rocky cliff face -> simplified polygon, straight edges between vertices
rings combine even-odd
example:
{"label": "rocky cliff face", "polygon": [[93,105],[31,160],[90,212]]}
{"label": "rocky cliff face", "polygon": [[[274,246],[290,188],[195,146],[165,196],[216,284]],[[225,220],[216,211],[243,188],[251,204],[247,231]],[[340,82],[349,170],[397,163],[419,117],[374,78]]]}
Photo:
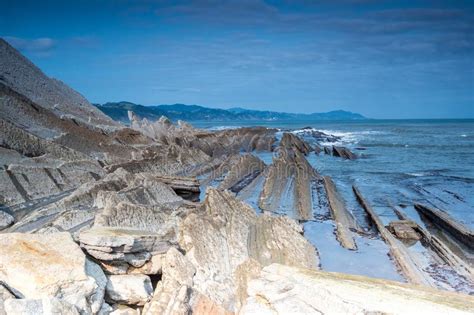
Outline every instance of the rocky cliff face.
{"label": "rocky cliff face", "polygon": [[119,125],[95,107],[90,104],[83,96],[66,85],[61,81],[47,77],[42,71],[2,39],[0,39],[0,83],[22,94],[33,102],[46,109],[51,110],[60,117],[64,116],[94,127],[98,126],[109,127],[118,127]]}

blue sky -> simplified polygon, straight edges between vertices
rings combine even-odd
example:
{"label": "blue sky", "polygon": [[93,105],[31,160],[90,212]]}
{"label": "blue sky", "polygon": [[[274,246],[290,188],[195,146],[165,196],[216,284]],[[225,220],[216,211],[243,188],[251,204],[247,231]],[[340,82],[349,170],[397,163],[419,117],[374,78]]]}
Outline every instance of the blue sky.
{"label": "blue sky", "polygon": [[62,80],[94,102],[100,103],[124,100],[146,105],[181,103],[223,108],[236,107],[306,113],[343,109],[361,113],[373,118],[474,118],[474,1],[442,1],[328,0],[268,1],[250,0],[228,1],[207,0],[187,1],[132,0],[98,1],[0,1],[0,35],[20,50],[47,74]]}

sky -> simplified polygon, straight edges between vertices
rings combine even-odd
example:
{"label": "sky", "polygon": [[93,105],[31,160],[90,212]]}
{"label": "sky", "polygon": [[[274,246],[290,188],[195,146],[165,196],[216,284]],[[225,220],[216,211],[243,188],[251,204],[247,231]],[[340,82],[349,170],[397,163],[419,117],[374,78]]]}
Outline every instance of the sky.
{"label": "sky", "polygon": [[184,103],[219,108],[240,107],[263,110],[309,113],[341,109],[360,113],[371,118],[474,118],[474,1],[436,0],[428,1],[412,0],[400,1],[378,0],[326,0],[266,1],[254,0],[220,1],[216,0],[172,1],[150,0],[44,1],[0,0],[0,35],[29,58],[48,75],[64,81],[92,102],[127,101],[145,105]]}

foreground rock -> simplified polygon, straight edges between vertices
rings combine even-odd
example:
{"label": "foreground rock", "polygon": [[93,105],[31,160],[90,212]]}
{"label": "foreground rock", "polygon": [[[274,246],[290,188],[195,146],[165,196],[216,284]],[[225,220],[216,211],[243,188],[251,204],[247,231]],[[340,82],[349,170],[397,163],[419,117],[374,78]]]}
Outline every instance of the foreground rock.
{"label": "foreground rock", "polygon": [[106,297],[107,302],[131,305],[143,305],[151,298],[153,290],[150,278],[145,275],[112,275],[107,276]]}
{"label": "foreground rock", "polygon": [[20,298],[36,300],[56,298],[67,303],[74,305],[79,311],[96,314],[102,306],[106,279],[101,269],[95,264],[88,260],[84,254],[68,233],[58,233],[47,235],[11,233],[0,235],[0,281],[5,282]]}
{"label": "foreground rock", "polygon": [[48,315],[52,314],[71,315],[79,315],[80,313],[78,309],[73,305],[64,301],[56,298],[45,298],[41,299],[10,299],[5,301],[5,314],[10,315]]}
{"label": "foreground rock", "polygon": [[165,253],[170,248],[171,244],[169,240],[165,236],[150,232],[112,227],[95,227],[91,229],[83,232],[79,236],[80,246],[86,250],[88,254],[103,263],[120,268],[125,268],[126,272],[131,267],[139,268],[144,266],[147,262],[152,261],[153,256]]}
{"label": "foreground rock", "polygon": [[[208,188],[206,197],[201,213],[192,213],[185,219],[180,228],[180,236],[179,241],[180,247],[186,251],[186,258],[194,265],[196,272],[193,278],[193,287],[212,302],[231,312],[236,311],[241,303],[238,296],[246,282],[237,279],[245,279],[249,269],[259,269],[258,265],[265,265],[275,262],[296,266],[311,268],[317,268],[319,264],[317,253],[312,245],[301,235],[302,228],[290,219],[264,215],[257,217],[253,208],[235,198],[231,193]],[[247,265],[250,258],[255,261],[256,267],[251,268]]]}
{"label": "foreground rock", "polygon": [[413,286],[391,281],[344,274],[289,267],[278,264],[274,264],[264,268],[259,277],[249,282],[247,291],[249,296],[239,314],[257,314],[261,315],[272,314],[394,314],[472,314],[474,310],[474,298],[468,295],[440,291],[421,286]]}

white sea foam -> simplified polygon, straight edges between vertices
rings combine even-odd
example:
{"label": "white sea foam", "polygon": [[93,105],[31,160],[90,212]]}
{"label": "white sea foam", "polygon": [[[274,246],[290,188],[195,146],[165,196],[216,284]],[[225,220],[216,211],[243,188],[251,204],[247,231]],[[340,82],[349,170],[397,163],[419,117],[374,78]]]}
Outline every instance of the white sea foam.
{"label": "white sea foam", "polygon": [[330,145],[353,144],[357,144],[362,140],[374,135],[381,135],[386,133],[384,132],[370,130],[360,131],[350,131],[352,132],[336,130],[322,129],[313,129],[315,130],[330,135],[338,137],[342,140],[338,141],[332,142],[325,142],[325,144]]}
{"label": "white sea foam", "polygon": [[242,128],[239,126],[215,126],[213,127],[207,128],[207,130],[214,131],[228,130]]}

